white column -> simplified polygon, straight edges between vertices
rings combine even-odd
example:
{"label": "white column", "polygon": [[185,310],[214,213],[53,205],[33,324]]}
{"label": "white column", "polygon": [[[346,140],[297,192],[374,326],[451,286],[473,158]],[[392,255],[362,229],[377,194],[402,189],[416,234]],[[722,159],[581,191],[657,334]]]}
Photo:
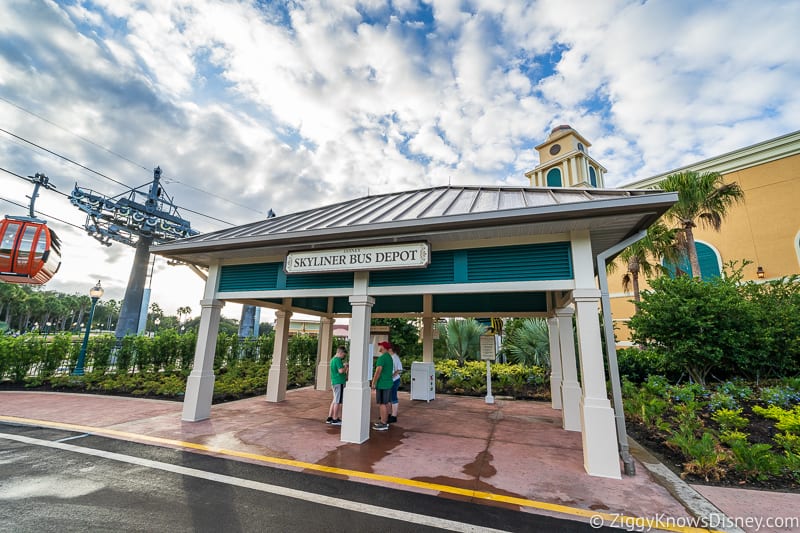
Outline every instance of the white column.
{"label": "white column", "polygon": [[321,317],[318,340],[319,342],[319,362],[316,373],[316,390],[330,390],[330,363],[332,350],[333,330],[333,319],[328,317]]}
{"label": "white column", "polygon": [[576,157],[570,157],[569,162],[570,174],[571,174],[569,186],[574,186],[580,182],[579,175],[577,171],[576,161]]}
{"label": "white column", "polygon": [[423,337],[423,362],[434,363],[434,358],[433,348],[434,342],[434,336],[432,310],[432,294],[425,294],[423,297],[423,317],[422,319],[423,329],[422,333]]}
{"label": "white column", "polygon": [[618,451],[618,443],[614,415],[608,396],[601,340],[598,312],[600,297],[600,290],[582,289],[573,292],[576,307],[579,353],[583,386],[583,395],[581,399],[581,420],[585,469],[590,475],[621,479]]}
{"label": "white column", "polygon": [[372,376],[368,376],[369,360],[370,355],[368,347],[370,335],[371,310],[376,300],[366,294],[368,286],[369,272],[356,272],[354,278],[354,295],[349,298],[352,310],[350,325],[350,364],[347,381],[344,392],[342,422],[340,439],[344,442],[361,443],[368,440],[369,436],[371,391],[369,381]]}
{"label": "white column", "polygon": [[367,376],[369,361],[369,352],[368,348],[371,317],[371,309],[375,302],[374,298],[364,295],[350,296],[350,301],[352,308],[350,358],[350,368],[344,393],[341,438],[342,442],[361,443],[369,439],[370,407],[371,390],[369,383],[371,376]]}
{"label": "white column", "polygon": [[562,425],[565,430],[572,431],[581,431],[580,410],[581,387],[578,381],[576,357],[572,323],[573,309],[569,307],[556,309],[556,317],[558,324],[558,331],[561,356],[562,378],[561,394],[562,398]]}
{"label": "white column", "polygon": [[[187,379],[185,398],[183,404],[182,421],[197,421],[209,418],[212,403],[215,378],[213,368],[221,312],[224,302],[214,299],[205,299],[200,302],[201,310],[199,327],[194,359],[193,369]],[[211,279],[211,271],[208,278]]]}
{"label": "white column", "polygon": [[584,462],[584,467],[590,475],[620,479],[621,473],[614,413],[608,398],[599,317],[600,292],[596,287],[590,235],[587,230],[571,232],[571,244],[576,288],[572,293],[572,298],[576,308],[577,324],[577,332],[583,391],[581,402],[581,421]]}
{"label": "white column", "polygon": [[271,402],[279,402],[284,401],[287,387],[288,369],[287,365],[288,353],[288,341],[290,321],[293,312],[280,310],[276,312],[277,321],[276,323],[273,355],[268,377],[266,396],[266,401]]}
{"label": "white column", "polygon": [[551,403],[552,408],[558,410],[562,409],[562,376],[561,353],[558,326],[558,320],[555,316],[547,318],[549,339],[550,359],[551,372],[550,377]]}

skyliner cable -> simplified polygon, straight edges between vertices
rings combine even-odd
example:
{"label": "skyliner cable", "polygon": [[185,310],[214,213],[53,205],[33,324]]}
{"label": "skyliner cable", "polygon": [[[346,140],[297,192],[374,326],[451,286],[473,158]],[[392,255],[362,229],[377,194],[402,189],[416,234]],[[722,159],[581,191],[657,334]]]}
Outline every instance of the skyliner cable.
{"label": "skyliner cable", "polygon": [[[22,107],[15,103],[1,96],[0,100],[12,106],[70,134],[85,142],[94,146],[131,164],[150,173],[149,169],[125,156],[101,145],[66,128],[34,112]],[[186,183],[176,178],[171,178],[164,176],[164,183],[176,183],[222,200],[237,206],[257,213],[261,215],[266,215],[263,212],[220,195]],[[66,160],[71,161],[57,154],[52,154]],[[20,137],[16,136],[19,139],[27,143],[28,141]],[[86,169],[92,172],[96,172],[90,169]],[[97,173],[103,177],[107,176]],[[15,135],[8,132],[11,135]]]}

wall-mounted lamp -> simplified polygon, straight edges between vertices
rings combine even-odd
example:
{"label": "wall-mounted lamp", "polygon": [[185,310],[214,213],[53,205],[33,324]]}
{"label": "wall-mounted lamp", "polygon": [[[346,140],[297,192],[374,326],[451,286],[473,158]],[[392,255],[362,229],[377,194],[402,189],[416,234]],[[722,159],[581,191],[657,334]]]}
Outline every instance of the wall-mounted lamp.
{"label": "wall-mounted lamp", "polygon": [[756,273],[758,278],[760,279],[764,279],[765,277],[765,272],[763,267],[758,265]]}

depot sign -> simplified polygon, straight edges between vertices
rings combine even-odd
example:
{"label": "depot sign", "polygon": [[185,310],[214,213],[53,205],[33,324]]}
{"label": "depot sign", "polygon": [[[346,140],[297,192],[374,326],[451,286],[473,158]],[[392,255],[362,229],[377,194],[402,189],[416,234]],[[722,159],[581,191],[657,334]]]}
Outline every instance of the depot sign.
{"label": "depot sign", "polygon": [[428,243],[407,243],[401,244],[366,247],[290,252],[287,256],[283,266],[286,274],[372,270],[416,268],[424,268],[429,264],[430,248]]}

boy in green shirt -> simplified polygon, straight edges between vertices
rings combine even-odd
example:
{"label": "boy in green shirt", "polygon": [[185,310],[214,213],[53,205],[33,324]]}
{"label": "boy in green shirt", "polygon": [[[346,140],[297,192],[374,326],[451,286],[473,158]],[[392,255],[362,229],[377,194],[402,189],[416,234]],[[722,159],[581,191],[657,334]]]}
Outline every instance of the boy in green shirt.
{"label": "boy in green shirt", "polygon": [[394,364],[391,355],[386,351],[393,345],[386,341],[378,343],[379,356],[376,362],[375,372],[372,381],[372,386],[376,391],[376,401],[379,405],[380,417],[380,421],[374,424],[372,428],[378,431],[385,431],[389,429],[388,419],[389,405],[391,398],[391,391],[393,384],[393,372]]}
{"label": "boy in green shirt", "polygon": [[337,425],[341,425],[341,412],[343,400],[343,392],[346,381],[347,372],[350,364],[342,362],[347,354],[347,349],[343,346],[339,346],[336,353],[332,359],[330,364],[333,398],[329,410],[329,415],[326,421],[327,424]]}

